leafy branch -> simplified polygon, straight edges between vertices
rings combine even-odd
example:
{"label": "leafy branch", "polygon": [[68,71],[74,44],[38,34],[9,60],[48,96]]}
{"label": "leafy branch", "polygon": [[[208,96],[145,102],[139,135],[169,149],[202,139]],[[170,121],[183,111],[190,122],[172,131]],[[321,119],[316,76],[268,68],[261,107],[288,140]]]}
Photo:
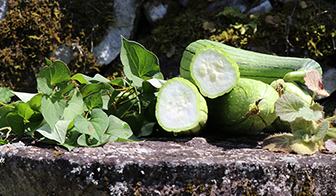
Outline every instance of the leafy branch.
{"label": "leafy branch", "polygon": [[[144,113],[154,113],[154,108],[148,106],[155,101],[158,89],[163,78],[158,65],[158,60],[155,55],[136,42],[129,41],[122,37],[122,47],[120,56],[124,67],[125,78],[118,78],[111,81],[97,73],[93,78],[80,73],[71,76],[69,69],[63,62],[59,61],[52,62],[46,58],[48,66],[43,68],[39,73],[37,77],[37,88],[38,92],[33,94],[29,93],[17,92],[10,91],[8,88],[0,88],[0,132],[9,130],[6,134],[6,138],[0,140],[1,143],[6,143],[9,134],[24,135],[29,135],[44,142],[61,145],[70,150],[78,146],[98,146],[110,141],[129,141],[138,140],[135,136],[142,136],[142,133],[150,134],[156,121],[148,117]],[[19,101],[11,102],[11,98],[15,95],[19,98]]]}

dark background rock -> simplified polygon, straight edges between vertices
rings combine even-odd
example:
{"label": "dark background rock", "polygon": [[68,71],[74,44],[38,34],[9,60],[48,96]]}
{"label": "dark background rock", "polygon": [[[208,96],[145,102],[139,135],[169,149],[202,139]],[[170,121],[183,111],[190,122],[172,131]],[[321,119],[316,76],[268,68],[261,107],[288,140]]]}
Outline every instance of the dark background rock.
{"label": "dark background rock", "polygon": [[270,152],[261,149],[261,142],[264,137],[262,134],[248,137],[211,137],[177,138],[173,141],[169,138],[162,138],[157,141],[135,142],[119,142],[109,143],[99,148],[77,148],[71,152],[46,148],[41,148],[20,142],[0,147],[0,172],[2,176],[0,180],[0,195],[249,195],[298,195],[302,194],[311,195],[336,195],[336,189],[334,185],[336,181],[335,177],[335,155],[318,153],[312,156],[302,156],[294,154],[286,154]]}

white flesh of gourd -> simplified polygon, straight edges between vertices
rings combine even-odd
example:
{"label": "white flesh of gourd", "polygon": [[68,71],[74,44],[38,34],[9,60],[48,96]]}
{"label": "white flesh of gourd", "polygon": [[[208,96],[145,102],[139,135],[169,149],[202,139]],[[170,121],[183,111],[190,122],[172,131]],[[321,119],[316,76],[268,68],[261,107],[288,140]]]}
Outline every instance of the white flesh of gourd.
{"label": "white flesh of gourd", "polygon": [[216,97],[220,94],[229,90],[234,86],[237,81],[238,75],[237,69],[233,68],[232,62],[220,51],[214,48],[207,48],[198,53],[198,54],[194,59],[191,69],[191,73],[195,81],[200,88],[201,92],[202,92],[210,97]]}
{"label": "white flesh of gourd", "polygon": [[[169,128],[171,130],[182,130],[187,128],[191,128],[195,127],[198,123],[199,119],[199,113],[197,103],[197,92],[184,82],[177,80],[173,82],[167,83],[164,88],[161,89],[158,105],[157,106],[157,112],[162,115],[158,115],[161,126]],[[179,83],[178,85],[175,83]]]}

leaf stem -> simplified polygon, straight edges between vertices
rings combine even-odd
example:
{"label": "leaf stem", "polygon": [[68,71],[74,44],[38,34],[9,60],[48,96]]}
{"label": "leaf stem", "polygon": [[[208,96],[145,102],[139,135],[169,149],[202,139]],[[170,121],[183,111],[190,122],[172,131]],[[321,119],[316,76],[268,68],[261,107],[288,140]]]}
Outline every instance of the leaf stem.
{"label": "leaf stem", "polygon": [[136,93],[135,94],[136,97],[134,98],[136,98],[138,103],[139,113],[139,114],[143,113],[141,111],[141,102],[138,96],[139,93],[138,92],[136,88],[134,88]]}
{"label": "leaf stem", "polygon": [[108,90],[107,93],[112,103],[114,109],[117,114],[117,107],[115,102],[111,96]]}
{"label": "leaf stem", "polygon": [[317,93],[317,91],[314,91],[314,93],[312,97],[310,105],[312,105],[314,101],[315,97]]}
{"label": "leaf stem", "polygon": [[131,101],[137,98],[135,96],[134,98],[128,99],[117,104],[119,105],[119,106]]}
{"label": "leaf stem", "polygon": [[336,119],[336,114],[335,116],[329,117],[324,120],[330,121]]}
{"label": "leaf stem", "polygon": [[9,135],[12,130],[12,128],[8,126],[9,127],[6,127],[0,128],[0,132],[1,131],[8,129],[8,132],[6,134],[6,138],[3,140],[6,140],[9,136]]}
{"label": "leaf stem", "polygon": [[123,119],[129,110],[134,106],[135,102],[133,102],[131,106],[130,104],[130,108],[129,106],[126,111],[120,116],[120,119]]}

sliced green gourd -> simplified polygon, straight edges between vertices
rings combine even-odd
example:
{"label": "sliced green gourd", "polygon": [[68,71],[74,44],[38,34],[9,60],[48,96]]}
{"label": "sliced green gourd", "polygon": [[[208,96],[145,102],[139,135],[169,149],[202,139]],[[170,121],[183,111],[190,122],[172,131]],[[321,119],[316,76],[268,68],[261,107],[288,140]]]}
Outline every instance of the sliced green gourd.
{"label": "sliced green gourd", "polygon": [[[308,58],[286,57],[266,54],[245,50],[238,48],[233,47],[222,43],[216,42],[209,40],[197,40],[188,46],[185,51],[186,55],[183,55],[182,62],[185,61],[187,63],[191,55],[187,53],[191,52],[195,54],[199,49],[203,47],[214,46],[218,47],[228,55],[239,67],[240,77],[254,79],[262,81],[269,84],[275,80],[283,78],[286,82],[291,81],[295,81],[304,84],[304,79],[307,71],[316,70],[322,75],[322,68],[317,62],[312,59]],[[181,67],[188,67],[183,63],[181,63]],[[184,76],[185,74],[181,72],[181,76],[185,77]],[[182,71],[185,68],[181,68]]]}
{"label": "sliced green gourd", "polygon": [[177,133],[187,133],[195,135],[199,133],[205,125],[208,117],[208,110],[207,105],[205,100],[198,91],[198,89],[189,81],[185,79],[181,78],[174,78],[167,81],[161,88],[158,95],[156,104],[155,115],[157,119],[158,123],[165,131]]}
{"label": "sliced green gourd", "polygon": [[196,84],[203,96],[211,98],[215,98],[224,94],[230,91],[237,83],[239,76],[239,72],[237,64],[221,49],[215,46],[207,46],[205,47],[193,41],[186,49],[181,60],[180,73],[182,77],[187,79],[191,81]]}

